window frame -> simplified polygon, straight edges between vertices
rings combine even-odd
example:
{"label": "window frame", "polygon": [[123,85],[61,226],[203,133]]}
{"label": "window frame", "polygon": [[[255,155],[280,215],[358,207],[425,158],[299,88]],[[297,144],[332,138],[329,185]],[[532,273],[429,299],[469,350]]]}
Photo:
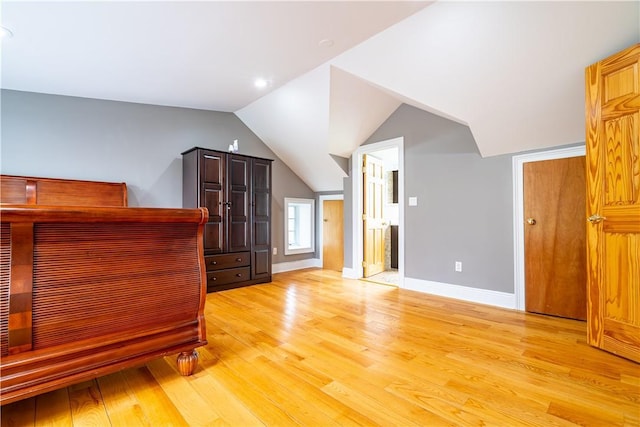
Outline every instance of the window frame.
{"label": "window frame", "polygon": [[[293,198],[285,197],[284,216],[284,255],[290,255],[308,253],[315,253],[315,199],[297,198]],[[308,241],[308,245],[294,247],[290,247],[290,237],[289,239],[290,229],[289,225],[290,219],[289,212],[291,207],[301,206],[302,205],[309,206],[309,221],[308,228],[309,232]],[[298,214],[298,218],[295,218],[294,231],[298,236],[298,240],[307,240],[307,239],[300,239],[299,234],[306,229],[305,225],[301,221],[304,219],[306,223],[306,218],[300,218]]]}

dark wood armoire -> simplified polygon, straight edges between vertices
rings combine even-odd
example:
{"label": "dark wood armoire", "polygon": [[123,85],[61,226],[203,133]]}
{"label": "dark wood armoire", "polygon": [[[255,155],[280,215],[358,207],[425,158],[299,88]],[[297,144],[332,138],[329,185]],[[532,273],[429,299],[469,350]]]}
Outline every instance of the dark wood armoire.
{"label": "dark wood armoire", "polygon": [[271,281],[271,172],[272,160],[196,147],[183,153],[183,207],[206,207],[209,212],[209,218],[204,230],[204,240],[205,262],[207,274],[207,291],[211,292]]}

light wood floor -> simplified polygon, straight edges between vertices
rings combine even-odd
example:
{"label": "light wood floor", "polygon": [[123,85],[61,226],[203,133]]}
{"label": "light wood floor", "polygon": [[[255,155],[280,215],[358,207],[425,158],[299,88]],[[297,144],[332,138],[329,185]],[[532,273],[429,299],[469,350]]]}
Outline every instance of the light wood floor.
{"label": "light wood floor", "polygon": [[586,325],[582,322],[528,314],[451,300],[362,281],[342,280],[337,273],[320,270],[275,274],[274,283],[208,294],[206,312],[209,345],[200,349],[200,364],[194,376],[181,378],[171,357],[2,407],[2,426],[61,425],[86,426],[198,426],[377,425],[384,426],[497,425],[567,426],[571,425],[622,426],[640,425],[640,365],[589,347],[585,342]]}

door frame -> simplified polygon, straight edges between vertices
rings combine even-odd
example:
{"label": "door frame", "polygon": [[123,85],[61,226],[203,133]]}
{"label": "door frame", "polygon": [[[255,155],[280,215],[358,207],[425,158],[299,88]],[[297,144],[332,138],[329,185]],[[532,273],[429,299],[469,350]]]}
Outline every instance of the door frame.
{"label": "door frame", "polygon": [[[324,224],[323,220],[324,216],[323,202],[326,200],[344,200],[344,194],[331,194],[329,195],[320,195],[318,201],[319,208],[318,209],[318,222],[317,220],[318,228],[318,238],[319,244],[318,249],[320,262],[320,266],[323,266],[323,248],[324,242],[323,238]],[[343,261],[343,271],[344,269],[344,259]],[[344,238],[343,240],[343,248],[344,246]]]}
{"label": "door frame", "polygon": [[514,231],[514,285],[516,309],[521,311],[525,311],[525,275],[524,226],[524,178],[523,169],[524,163],[565,158],[584,156],[586,155],[586,145],[577,146],[512,156],[513,170],[512,176],[513,178],[513,199],[514,219],[513,223]]}
{"label": "door frame", "polygon": [[362,222],[363,208],[362,196],[363,192],[362,175],[363,171],[362,164],[364,154],[374,154],[375,152],[391,148],[397,148],[398,154],[398,194],[399,218],[398,223],[399,227],[398,238],[398,259],[399,287],[404,287],[404,172],[404,137],[395,138],[361,146],[353,153],[352,162],[352,197],[353,201],[352,230],[352,266],[351,273],[347,277],[358,279],[363,278],[363,269],[362,265],[363,257],[363,226]]}

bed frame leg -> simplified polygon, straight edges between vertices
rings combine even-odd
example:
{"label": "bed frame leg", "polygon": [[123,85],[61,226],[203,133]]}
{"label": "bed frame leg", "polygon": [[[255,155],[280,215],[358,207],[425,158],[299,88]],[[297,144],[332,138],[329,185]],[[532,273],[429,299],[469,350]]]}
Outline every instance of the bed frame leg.
{"label": "bed frame leg", "polygon": [[178,355],[177,360],[177,368],[181,375],[185,376],[189,376],[193,374],[197,365],[198,361],[198,355],[197,351],[193,350],[192,351],[182,352]]}

